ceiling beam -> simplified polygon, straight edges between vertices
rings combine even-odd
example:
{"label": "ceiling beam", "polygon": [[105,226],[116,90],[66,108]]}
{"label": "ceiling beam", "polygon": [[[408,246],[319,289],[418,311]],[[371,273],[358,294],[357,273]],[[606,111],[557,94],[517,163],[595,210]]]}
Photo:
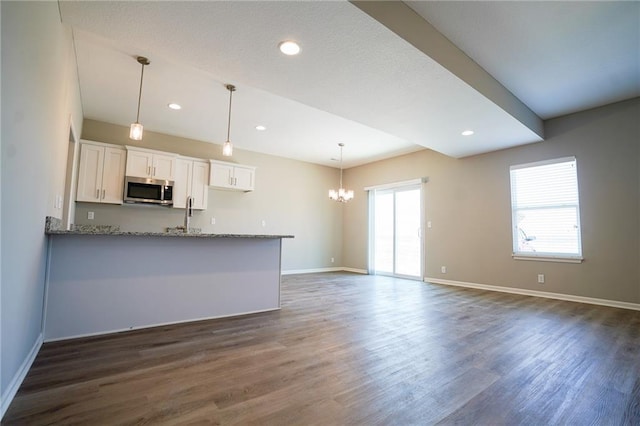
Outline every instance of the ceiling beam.
{"label": "ceiling beam", "polygon": [[403,2],[397,1],[369,1],[351,0],[350,2],[435,61],[476,90],[528,128],[538,136],[544,139],[544,131],[543,120],[539,117],[499,82],[450,41],[420,15]]}

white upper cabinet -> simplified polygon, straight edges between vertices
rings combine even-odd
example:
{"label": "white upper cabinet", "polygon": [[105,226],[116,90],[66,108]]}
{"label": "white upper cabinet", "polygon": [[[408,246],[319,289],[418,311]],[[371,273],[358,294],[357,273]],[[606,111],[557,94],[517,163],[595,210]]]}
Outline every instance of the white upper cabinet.
{"label": "white upper cabinet", "polygon": [[207,208],[208,201],[209,179],[209,164],[205,161],[193,161],[192,183],[191,188],[191,195],[193,199],[193,208],[204,210]]}
{"label": "white upper cabinet", "polygon": [[170,180],[174,180],[175,176],[176,160],[176,154],[131,147],[127,147],[127,154],[126,175],[145,178],[150,178]]}
{"label": "white upper cabinet", "polygon": [[209,185],[215,188],[221,189],[243,191],[253,191],[255,187],[255,167],[213,160],[210,160],[210,168]]}
{"label": "white upper cabinet", "polygon": [[210,160],[210,180],[209,185],[215,187],[228,189],[233,188],[232,182],[234,167],[232,164],[217,162]]}
{"label": "white upper cabinet", "polygon": [[208,190],[209,164],[205,160],[182,158],[178,158],[176,161],[174,186],[173,190],[174,208],[186,208],[186,200],[187,196],[191,196],[193,200],[193,208],[199,210],[206,210],[208,202]]}
{"label": "white upper cabinet", "polygon": [[122,147],[87,141],[81,141],[81,148],[76,201],[118,204],[123,204],[123,193],[126,151]]}
{"label": "white upper cabinet", "polygon": [[153,155],[153,177],[159,179],[174,180],[175,172],[176,156],[174,155],[163,153],[158,153]]}

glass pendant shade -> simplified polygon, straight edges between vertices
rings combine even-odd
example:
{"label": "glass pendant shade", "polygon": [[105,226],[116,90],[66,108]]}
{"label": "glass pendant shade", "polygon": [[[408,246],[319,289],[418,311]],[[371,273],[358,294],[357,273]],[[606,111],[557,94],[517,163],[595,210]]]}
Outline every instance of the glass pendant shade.
{"label": "glass pendant shade", "polygon": [[139,123],[135,122],[137,123],[132,123],[130,127],[130,136],[129,134],[130,139],[140,141],[138,140],[142,140],[143,132],[143,125]]}
{"label": "glass pendant shade", "polygon": [[223,149],[222,152],[223,156],[227,156],[228,157],[232,156],[233,152],[233,148],[231,143],[230,141],[226,141],[223,145]]}

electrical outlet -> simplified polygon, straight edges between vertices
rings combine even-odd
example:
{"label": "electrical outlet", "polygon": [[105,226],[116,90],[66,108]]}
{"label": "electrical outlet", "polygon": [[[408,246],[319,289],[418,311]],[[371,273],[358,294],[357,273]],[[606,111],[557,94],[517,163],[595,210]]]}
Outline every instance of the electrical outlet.
{"label": "electrical outlet", "polygon": [[263,220],[261,222],[262,227],[266,227],[266,222],[267,221]]}
{"label": "electrical outlet", "polygon": [[538,283],[545,283],[545,278],[544,274],[538,274]]}
{"label": "electrical outlet", "polygon": [[334,257],[331,257],[331,263],[334,263],[335,261]]}
{"label": "electrical outlet", "polygon": [[217,224],[216,223],[216,220],[213,216],[210,220],[210,224],[213,225]]}
{"label": "electrical outlet", "polygon": [[446,266],[441,266],[441,273],[445,274],[447,271]]}
{"label": "electrical outlet", "polygon": [[431,221],[427,221],[427,228],[432,228],[432,223]]}
{"label": "electrical outlet", "polygon": [[90,220],[94,220],[94,213],[93,211],[89,211],[87,214],[87,219]]}

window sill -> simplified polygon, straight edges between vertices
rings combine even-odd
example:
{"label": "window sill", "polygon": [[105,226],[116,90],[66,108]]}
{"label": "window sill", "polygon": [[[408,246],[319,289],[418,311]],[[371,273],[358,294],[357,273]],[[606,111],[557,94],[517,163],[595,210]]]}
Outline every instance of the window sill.
{"label": "window sill", "polygon": [[582,263],[584,259],[583,257],[576,257],[548,256],[534,256],[522,254],[512,254],[512,258],[515,260],[536,261],[550,262],[569,263]]}

